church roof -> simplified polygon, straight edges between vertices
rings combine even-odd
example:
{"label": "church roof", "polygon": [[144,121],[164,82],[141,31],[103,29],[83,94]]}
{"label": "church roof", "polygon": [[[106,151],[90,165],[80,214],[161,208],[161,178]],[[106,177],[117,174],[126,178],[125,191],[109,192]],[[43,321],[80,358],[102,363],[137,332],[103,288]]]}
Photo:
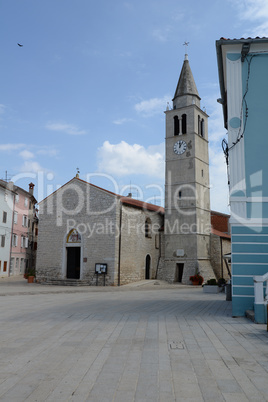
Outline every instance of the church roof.
{"label": "church roof", "polygon": [[121,203],[138,208],[161,213],[162,214],[164,214],[164,208],[160,206],[158,206],[154,204],[146,203],[146,202],[135,199],[128,197],[120,197],[120,199]]}
{"label": "church roof", "polygon": [[177,86],[173,100],[178,97],[181,96],[188,95],[192,95],[197,96],[200,100],[200,98],[192,73],[187,55],[185,55],[185,59],[182,68]]}
{"label": "church roof", "polygon": [[[131,198],[131,197],[122,196],[110,191],[83,180],[78,177],[75,177],[69,181],[62,186],[60,188],[64,187],[73,181],[77,180],[78,181],[87,185],[95,188],[116,197],[120,200],[122,204],[130,206],[135,208],[144,209],[149,211],[153,211],[162,214],[164,214],[164,208],[160,206],[158,206],[154,204],[146,203],[146,202]],[[44,202],[47,199],[55,194],[59,189],[58,189],[45,198],[41,201],[38,203],[40,204]]]}

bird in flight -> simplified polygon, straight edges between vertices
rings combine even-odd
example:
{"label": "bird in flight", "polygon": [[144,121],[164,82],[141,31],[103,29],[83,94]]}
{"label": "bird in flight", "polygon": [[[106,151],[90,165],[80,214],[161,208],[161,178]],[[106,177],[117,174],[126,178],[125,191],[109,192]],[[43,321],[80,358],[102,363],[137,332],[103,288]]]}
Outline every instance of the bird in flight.
{"label": "bird in flight", "polygon": [[16,44],[20,47],[23,47],[23,45],[19,43]]}

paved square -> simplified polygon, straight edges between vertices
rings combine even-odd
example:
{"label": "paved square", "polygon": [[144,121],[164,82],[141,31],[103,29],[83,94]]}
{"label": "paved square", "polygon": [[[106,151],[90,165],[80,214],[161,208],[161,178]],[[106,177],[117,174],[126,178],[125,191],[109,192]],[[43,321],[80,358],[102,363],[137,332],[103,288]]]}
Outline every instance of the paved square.
{"label": "paved square", "polygon": [[165,285],[157,281],[150,281],[139,286],[126,286],[119,288],[84,287],[78,288],[31,285],[24,282],[15,283],[0,280],[0,332],[1,336],[0,371],[0,401],[10,402],[25,401],[76,401],[108,402],[147,401],[235,401],[268,401],[268,335],[265,325],[256,325],[244,318],[231,318],[231,302],[226,302],[224,294],[204,294],[201,288]]}

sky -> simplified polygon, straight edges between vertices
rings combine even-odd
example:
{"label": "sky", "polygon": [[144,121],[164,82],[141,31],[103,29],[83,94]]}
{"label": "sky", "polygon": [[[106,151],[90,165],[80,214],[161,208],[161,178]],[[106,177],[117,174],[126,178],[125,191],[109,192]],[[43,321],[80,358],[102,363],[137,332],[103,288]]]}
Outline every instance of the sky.
{"label": "sky", "polygon": [[164,206],[165,142],[165,113],[167,102],[171,104],[183,63],[185,51],[184,41],[190,42],[187,48],[190,64],[202,104],[209,116],[209,135],[211,210],[229,213],[226,165],[221,146],[222,140],[228,136],[224,128],[221,105],[216,102],[220,96],[215,41],[223,37],[232,39],[245,37],[268,36],[268,0],[190,0],[186,1],[178,0],[97,0],[12,0],[2,2],[0,7],[1,45],[0,104],[0,178],[10,180],[27,190],[30,182],[35,184],[35,197],[39,201],[73,178],[79,168],[80,178],[119,194],[133,193],[133,197]]}

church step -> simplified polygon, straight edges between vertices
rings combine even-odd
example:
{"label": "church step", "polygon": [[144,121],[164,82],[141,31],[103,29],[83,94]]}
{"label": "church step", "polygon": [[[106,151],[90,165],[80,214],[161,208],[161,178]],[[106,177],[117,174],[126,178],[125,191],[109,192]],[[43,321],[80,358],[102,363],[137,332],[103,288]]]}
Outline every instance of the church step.
{"label": "church step", "polygon": [[44,285],[50,285],[67,286],[90,286],[89,281],[85,280],[73,279],[48,279],[50,280],[42,281],[41,284]]}

